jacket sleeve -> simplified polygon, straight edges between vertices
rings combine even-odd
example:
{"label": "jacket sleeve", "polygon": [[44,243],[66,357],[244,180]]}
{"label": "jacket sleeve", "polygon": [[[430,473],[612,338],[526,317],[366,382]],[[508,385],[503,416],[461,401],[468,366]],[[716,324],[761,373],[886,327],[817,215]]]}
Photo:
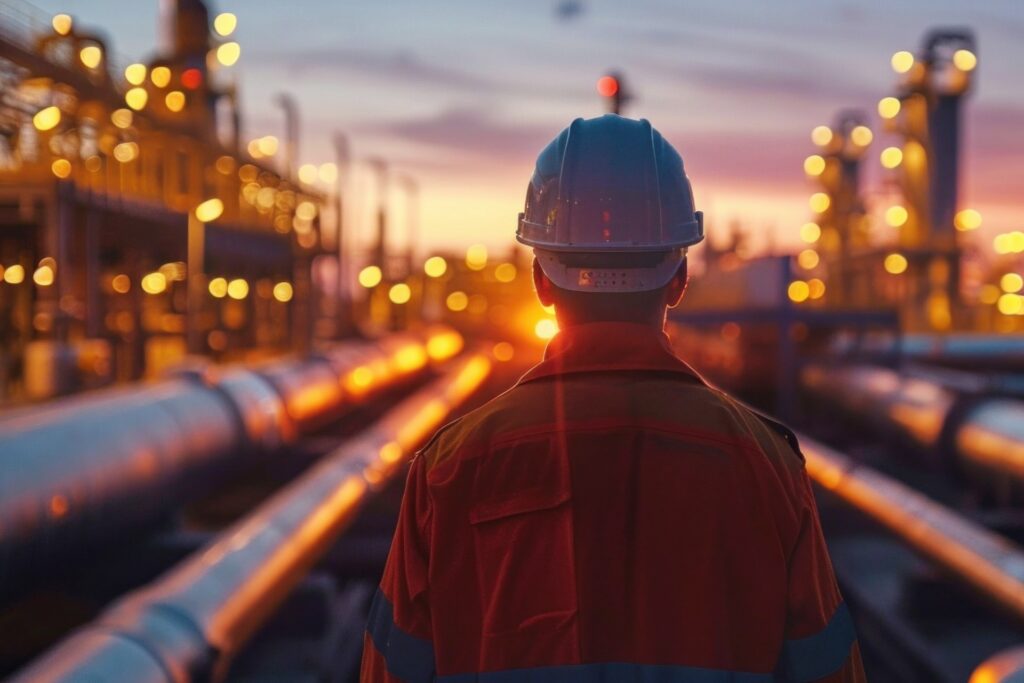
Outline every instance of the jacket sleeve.
{"label": "jacket sleeve", "polygon": [[417,683],[434,680],[435,669],[428,587],[429,534],[431,515],[426,479],[426,469],[422,457],[415,457],[410,468],[396,529],[380,585],[371,604],[364,644],[361,677],[362,682],[391,682]]}
{"label": "jacket sleeve", "polygon": [[791,555],[788,581],[786,634],[778,669],[779,679],[789,683],[863,683],[865,678],[853,623],[836,583],[820,524],[816,505],[808,476],[804,471],[799,482],[801,519],[799,535]]}

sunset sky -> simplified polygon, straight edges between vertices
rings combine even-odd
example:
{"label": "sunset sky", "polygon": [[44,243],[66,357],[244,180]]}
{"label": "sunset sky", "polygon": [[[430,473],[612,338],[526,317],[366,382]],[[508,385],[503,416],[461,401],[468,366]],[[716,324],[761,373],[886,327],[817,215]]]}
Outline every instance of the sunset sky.
{"label": "sunset sky", "polygon": [[[243,57],[232,70],[243,93],[247,136],[283,135],[282,116],[272,100],[284,90],[299,100],[303,123],[300,162],[330,161],[334,130],[349,135],[356,160],[379,156],[420,181],[423,249],[483,242],[496,247],[510,244],[534,158],[541,147],[574,117],[604,113],[594,83],[607,68],[621,69],[637,97],[625,113],[650,119],[683,153],[699,206],[706,211],[712,240],[724,238],[728,225],[739,220],[753,235],[754,245],[794,246],[798,228],[809,217],[806,200],[813,187],[803,174],[802,159],[814,151],[808,134],[815,125],[831,122],[840,108],[865,109],[877,133],[876,104],[896,83],[888,61],[895,50],[916,50],[927,28],[966,25],[977,31],[980,61],[967,110],[962,205],[980,209],[985,223],[977,238],[988,246],[992,233],[1024,228],[1024,75],[1024,4],[1019,0],[914,0],[855,2],[811,0],[788,2],[733,1],[497,0],[490,2],[464,0],[363,2],[330,0],[259,1],[221,0],[211,10],[236,12]],[[158,0],[39,0],[33,3],[47,13],[67,11],[83,24],[106,28],[117,53],[136,60],[152,53],[157,30]],[[366,168],[357,163],[351,178],[352,209],[368,241],[373,186]],[[877,152],[892,141],[880,133],[867,160],[868,198],[881,206]],[[395,217],[401,219],[401,195],[395,193]]]}

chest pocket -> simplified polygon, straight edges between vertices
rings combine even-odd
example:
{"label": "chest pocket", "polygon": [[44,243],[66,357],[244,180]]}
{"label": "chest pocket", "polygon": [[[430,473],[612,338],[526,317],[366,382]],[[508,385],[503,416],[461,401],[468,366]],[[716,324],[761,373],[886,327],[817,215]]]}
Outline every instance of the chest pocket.
{"label": "chest pocket", "polygon": [[481,458],[475,473],[470,518],[475,549],[485,651],[489,643],[494,652],[483,654],[489,665],[498,663],[502,653],[522,652],[522,646],[536,653],[540,647],[552,655],[563,653],[575,643],[577,605],[573,543],[572,491],[568,457],[563,449],[555,447],[554,437],[544,437],[497,448]]}

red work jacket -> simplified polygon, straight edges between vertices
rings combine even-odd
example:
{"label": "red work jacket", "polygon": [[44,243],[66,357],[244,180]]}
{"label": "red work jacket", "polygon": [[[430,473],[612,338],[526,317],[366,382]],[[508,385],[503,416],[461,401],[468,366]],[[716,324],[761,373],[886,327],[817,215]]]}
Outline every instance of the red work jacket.
{"label": "red work jacket", "polygon": [[603,323],[567,328],[550,343],[543,360],[507,392],[439,431],[413,460],[390,555],[369,618],[362,669],[362,681],[541,682],[639,681],[665,683],[864,681],[853,626],[834,579],[811,488],[794,436],[785,428],[756,415],[709,386],[672,353],[666,334],[641,325]]}

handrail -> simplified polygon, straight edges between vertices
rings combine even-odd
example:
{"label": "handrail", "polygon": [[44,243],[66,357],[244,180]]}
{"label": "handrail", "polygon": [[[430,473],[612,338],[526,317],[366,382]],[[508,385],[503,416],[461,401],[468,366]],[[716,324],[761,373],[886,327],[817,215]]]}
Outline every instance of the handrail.
{"label": "handrail", "polygon": [[179,683],[222,678],[235,654],[349,524],[366,498],[386,485],[412,451],[485,381],[492,365],[484,354],[472,354],[456,362],[441,378],[401,402],[356,439],[342,447],[154,583],[124,597],[93,622],[65,639],[13,678],[13,682],[45,681],[52,683],[78,681]]}

